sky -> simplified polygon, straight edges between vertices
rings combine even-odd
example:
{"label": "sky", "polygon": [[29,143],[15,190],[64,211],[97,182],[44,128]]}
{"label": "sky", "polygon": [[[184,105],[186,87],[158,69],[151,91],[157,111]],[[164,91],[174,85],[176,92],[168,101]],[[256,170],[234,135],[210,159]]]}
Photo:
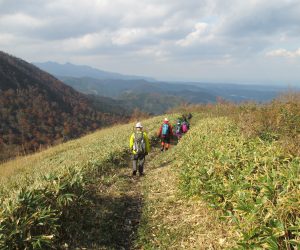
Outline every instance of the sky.
{"label": "sky", "polygon": [[141,75],[153,77],[159,80],[267,84],[300,85],[300,0],[162,0],[25,0],[0,0],[0,50],[6,52],[30,62],[41,62],[52,61],[62,63],[70,62],[74,64],[91,66],[99,69],[126,74]]}

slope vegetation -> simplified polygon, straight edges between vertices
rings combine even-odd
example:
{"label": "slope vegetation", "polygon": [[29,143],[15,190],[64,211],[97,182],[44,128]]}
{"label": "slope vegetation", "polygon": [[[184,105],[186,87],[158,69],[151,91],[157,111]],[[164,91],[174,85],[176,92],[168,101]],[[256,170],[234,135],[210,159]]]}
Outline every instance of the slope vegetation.
{"label": "slope vegetation", "polygon": [[177,159],[180,170],[180,186],[183,194],[193,197],[200,197],[208,202],[211,206],[221,210],[225,218],[234,223],[239,236],[237,240],[238,245],[245,249],[258,249],[262,248],[273,249],[296,249],[300,242],[299,232],[300,228],[300,191],[299,187],[300,181],[300,158],[285,154],[283,150],[276,141],[263,141],[258,138],[245,138],[234,123],[224,118],[202,120],[177,146],[178,155]]}
{"label": "slope vegetation", "polygon": [[[246,138],[233,121],[227,118],[212,118],[200,119],[200,115],[194,114],[192,129],[165,154],[154,148],[153,153],[147,158],[146,177],[137,180],[130,178],[128,140],[133,128],[133,124],[112,127],[50,149],[41,153],[0,165],[3,175],[0,180],[1,205],[0,216],[0,249],[51,248],[76,247],[94,249],[259,249],[297,249],[300,243],[299,233],[300,229],[300,188],[300,159],[286,154],[276,141],[262,141],[258,137]],[[155,133],[163,117],[158,117],[143,121],[155,146]],[[177,118],[175,114],[170,117],[172,122]]]}
{"label": "slope vegetation", "polygon": [[4,160],[19,154],[36,151],[42,145],[48,145],[79,136],[88,132],[104,126],[110,125],[115,122],[125,121],[121,114],[108,113],[107,111],[116,110],[110,107],[105,111],[105,100],[101,105],[101,110],[95,107],[95,103],[88,99],[85,95],[78,92],[63,83],[47,73],[28,63],[22,60],[9,55],[0,51],[0,153],[0,161]]}
{"label": "slope vegetation", "polygon": [[[68,236],[74,227],[73,223],[80,217],[80,209],[87,201],[87,195],[91,182],[111,169],[112,165],[117,167],[128,162],[128,140],[134,124],[129,124],[105,129],[77,140],[68,142],[31,156],[25,157],[0,165],[2,174],[0,178],[0,205],[0,248],[15,249],[52,247],[62,244],[62,240]],[[143,122],[151,137],[156,133],[157,124],[162,120],[162,116]]]}

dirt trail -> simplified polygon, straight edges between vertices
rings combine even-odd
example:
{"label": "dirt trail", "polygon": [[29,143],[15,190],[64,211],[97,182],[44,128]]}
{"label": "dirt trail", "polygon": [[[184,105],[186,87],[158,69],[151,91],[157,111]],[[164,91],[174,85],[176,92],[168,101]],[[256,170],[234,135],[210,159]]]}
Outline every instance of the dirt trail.
{"label": "dirt trail", "polygon": [[141,225],[140,232],[142,236],[139,244],[146,249],[224,249],[230,249],[233,243],[229,241],[229,225],[219,220],[220,213],[208,206],[205,202],[200,199],[188,199],[181,196],[178,189],[179,185],[178,174],[172,153],[169,156],[156,162],[150,162],[155,164],[150,172],[142,183],[142,190],[144,190],[144,211],[147,211],[147,219],[144,218],[145,224]]}
{"label": "dirt trail", "polygon": [[[128,162],[122,166],[112,166],[112,170],[104,176],[103,176],[95,183],[89,187],[89,199],[92,203],[82,209],[83,218],[77,218],[81,221],[78,224],[82,226],[74,231],[73,236],[67,248],[74,249],[136,249],[134,242],[137,236],[137,231],[140,222],[143,204],[142,189],[142,183],[147,176],[138,177],[140,176],[132,177],[132,162],[128,158]],[[151,162],[160,152],[158,148],[153,146],[151,153],[146,157],[145,168],[146,176],[151,170]]]}
{"label": "dirt trail", "polygon": [[[131,177],[132,165],[130,159],[123,167],[118,166],[114,168],[90,188],[91,203],[88,208],[84,208],[82,222],[82,227],[74,231],[74,242],[70,244],[71,249],[166,249],[223,249],[231,245],[227,240],[227,226],[219,221],[217,212],[209,207],[202,200],[188,200],[181,198],[178,194],[178,183],[177,174],[174,170],[172,154],[172,149],[166,153],[161,153],[158,147],[154,147],[151,153],[146,157],[145,170],[146,175],[142,177]],[[139,239],[137,234],[139,229]],[[144,214],[142,220],[142,211]]]}

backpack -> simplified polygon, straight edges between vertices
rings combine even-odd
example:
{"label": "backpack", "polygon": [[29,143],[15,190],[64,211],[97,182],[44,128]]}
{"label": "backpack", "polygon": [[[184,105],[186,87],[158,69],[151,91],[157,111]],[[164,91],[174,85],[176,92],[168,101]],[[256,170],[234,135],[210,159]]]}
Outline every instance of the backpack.
{"label": "backpack", "polygon": [[144,154],[146,150],[145,151],[146,146],[143,133],[142,131],[137,131],[136,133],[135,131],[134,137],[134,141],[133,150],[138,154]]}
{"label": "backpack", "polygon": [[162,136],[164,136],[164,137],[169,135],[169,125],[165,123],[162,125]]}
{"label": "backpack", "polygon": [[181,124],[180,123],[181,122],[177,123],[176,128],[176,134],[181,134]]}
{"label": "backpack", "polygon": [[188,130],[188,126],[186,122],[183,122],[182,125],[182,129],[183,133],[186,133]]}

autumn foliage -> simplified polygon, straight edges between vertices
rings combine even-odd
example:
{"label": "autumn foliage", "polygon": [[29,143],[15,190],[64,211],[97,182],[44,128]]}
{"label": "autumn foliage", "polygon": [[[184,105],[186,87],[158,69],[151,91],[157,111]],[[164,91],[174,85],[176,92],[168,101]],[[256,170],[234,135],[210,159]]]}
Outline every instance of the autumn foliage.
{"label": "autumn foliage", "polygon": [[34,66],[20,59],[15,58],[0,51],[0,157],[0,161],[13,157],[19,154],[23,154],[36,151],[40,148],[77,137],[99,128],[110,124],[128,120],[118,114],[106,113],[93,106],[91,101],[84,95],[79,93],[50,75],[40,70]]}

